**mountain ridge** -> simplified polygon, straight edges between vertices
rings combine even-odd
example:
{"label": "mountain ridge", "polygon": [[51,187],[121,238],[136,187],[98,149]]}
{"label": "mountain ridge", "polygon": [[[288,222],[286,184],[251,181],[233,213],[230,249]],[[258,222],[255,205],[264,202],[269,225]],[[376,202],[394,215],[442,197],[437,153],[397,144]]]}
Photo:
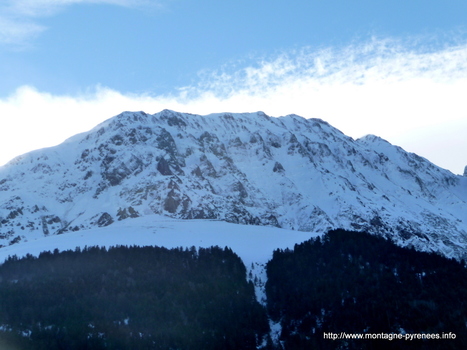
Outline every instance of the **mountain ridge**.
{"label": "mountain ridge", "polygon": [[164,110],[153,115],[142,112],[125,112],[98,125],[90,131],[73,136],[58,146],[32,152],[16,158],[0,169],[0,244],[7,245],[31,238],[111,225],[116,221],[153,214],[185,219],[213,219],[242,224],[266,225],[316,233],[338,228],[365,231],[389,237],[401,245],[414,247],[424,251],[437,251],[449,257],[464,258],[467,241],[467,226],[463,215],[467,210],[467,178],[455,175],[372,134],[354,140],[320,119],[306,119],[296,115],[273,118],[262,112],[250,113],[217,113],[204,116]]}

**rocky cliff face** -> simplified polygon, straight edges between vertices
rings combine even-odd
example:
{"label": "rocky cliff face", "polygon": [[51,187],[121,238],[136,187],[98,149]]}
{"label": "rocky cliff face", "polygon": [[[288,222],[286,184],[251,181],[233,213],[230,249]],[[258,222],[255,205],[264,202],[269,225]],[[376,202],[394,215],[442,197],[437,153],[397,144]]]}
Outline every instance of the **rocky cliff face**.
{"label": "rocky cliff face", "polygon": [[112,224],[117,221],[155,213],[183,219],[215,219],[242,224],[268,225],[305,231],[323,232],[333,228],[365,230],[392,238],[402,245],[411,245],[421,250],[433,250],[458,258],[466,256],[467,230],[467,178],[455,175],[414,154],[409,153],[375,136],[353,140],[320,119],[305,119],[295,115],[277,118],[268,117],[265,113],[194,115],[165,110],[153,115],[126,112],[108,120],[87,133],[77,135],[56,147],[35,151],[19,157],[0,169],[0,244],[6,245],[44,235],[58,234]]}

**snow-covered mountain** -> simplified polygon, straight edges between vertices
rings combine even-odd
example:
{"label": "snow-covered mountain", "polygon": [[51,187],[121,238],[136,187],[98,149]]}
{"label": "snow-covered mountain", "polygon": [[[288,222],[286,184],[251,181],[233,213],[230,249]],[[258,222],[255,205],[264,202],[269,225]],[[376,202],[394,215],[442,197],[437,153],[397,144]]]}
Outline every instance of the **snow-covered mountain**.
{"label": "snow-covered mountain", "polygon": [[4,246],[39,237],[114,225],[119,221],[157,214],[182,219],[215,219],[239,224],[276,226],[285,229],[321,233],[333,228],[368,231],[390,237],[402,245],[410,245],[425,251],[438,251],[445,255],[460,258],[467,257],[467,177],[457,176],[376,136],[367,136],[355,141],[320,119],[305,119],[296,115],[274,118],[261,113],[194,115],[165,110],[154,115],[126,112],[104,122],[89,132],[74,136],[59,146],[35,151],[19,157],[0,168],[0,244]]}

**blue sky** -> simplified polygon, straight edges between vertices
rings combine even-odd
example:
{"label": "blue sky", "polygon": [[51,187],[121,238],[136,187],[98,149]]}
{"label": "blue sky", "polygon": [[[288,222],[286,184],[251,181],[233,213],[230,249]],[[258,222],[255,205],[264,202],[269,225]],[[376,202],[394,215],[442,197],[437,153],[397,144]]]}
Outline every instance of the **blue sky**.
{"label": "blue sky", "polygon": [[124,110],[144,110],[151,114],[165,108],[194,113],[263,111],[274,116],[296,113],[307,118],[322,118],[355,139],[371,132],[457,173],[462,173],[467,161],[467,100],[464,96],[467,89],[467,3],[463,1],[407,1],[331,0],[325,1],[239,0],[235,1],[181,0],[3,0],[0,4],[0,159],[0,164],[31,149],[54,145]]}

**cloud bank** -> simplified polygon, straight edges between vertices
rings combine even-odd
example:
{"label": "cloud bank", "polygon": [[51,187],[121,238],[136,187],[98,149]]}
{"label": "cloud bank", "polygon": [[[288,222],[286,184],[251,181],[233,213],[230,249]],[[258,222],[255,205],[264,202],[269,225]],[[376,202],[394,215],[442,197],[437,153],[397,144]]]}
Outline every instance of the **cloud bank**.
{"label": "cloud bank", "polygon": [[124,94],[106,87],[96,87],[79,96],[55,96],[24,85],[0,102],[0,144],[2,148],[0,164],[21,153],[34,149],[53,145],[78,132],[86,131],[102,121],[125,110],[143,110],[152,114],[166,108],[184,112],[204,114],[216,112],[249,112],[261,110],[270,115],[277,116],[294,113],[307,118],[322,118],[351,137],[357,138],[369,133],[378,135],[393,143],[427,158],[436,164],[457,173],[462,173],[467,161],[465,153],[467,149],[467,101],[464,96],[467,89],[467,43],[458,43],[434,50],[429,50],[392,40],[374,39],[368,42],[339,49],[329,48],[314,50],[309,48],[283,53],[273,57],[257,59],[241,68],[235,63],[214,71],[201,71],[198,83],[181,88],[171,94],[157,96]]}

